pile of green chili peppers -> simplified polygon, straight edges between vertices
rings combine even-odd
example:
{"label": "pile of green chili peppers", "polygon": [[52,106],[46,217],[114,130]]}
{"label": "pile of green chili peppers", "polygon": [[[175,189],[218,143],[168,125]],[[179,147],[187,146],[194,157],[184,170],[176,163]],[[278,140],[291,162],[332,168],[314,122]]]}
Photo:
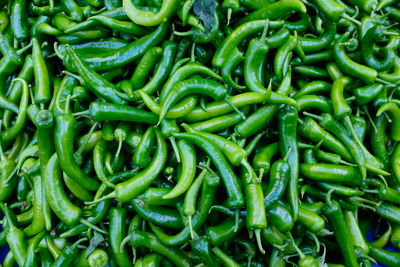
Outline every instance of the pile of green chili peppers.
{"label": "pile of green chili peppers", "polygon": [[376,264],[400,267],[400,4],[398,0],[33,0],[0,0],[0,214],[1,220],[0,247],[8,252],[0,267],[62,266],[93,267],[116,266],[234,266],[367,267]]}

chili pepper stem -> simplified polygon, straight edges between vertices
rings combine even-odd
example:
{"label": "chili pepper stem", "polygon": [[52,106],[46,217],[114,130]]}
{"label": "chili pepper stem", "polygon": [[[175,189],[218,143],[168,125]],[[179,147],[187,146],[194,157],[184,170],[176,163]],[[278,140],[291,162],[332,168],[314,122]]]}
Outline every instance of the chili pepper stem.
{"label": "chili pepper stem", "polygon": [[329,229],[324,228],[322,229],[318,232],[318,234],[323,236],[332,235],[334,234],[334,232],[327,230]]}
{"label": "chili pepper stem", "polygon": [[71,71],[62,71],[62,73],[70,76],[78,80],[79,80],[79,82],[83,84],[84,82],[84,80],[80,76],[70,72]]}
{"label": "chili pepper stem", "polygon": [[82,224],[83,224],[96,231],[103,234],[108,234],[108,232],[103,230],[100,228],[92,224],[86,220],[82,218],[78,221]]}
{"label": "chili pepper stem", "polygon": [[332,196],[332,193],[336,190],[333,188],[327,192],[326,197],[326,202],[328,205],[332,205],[331,194]]}
{"label": "chili pepper stem", "polygon": [[114,172],[113,168],[112,170],[111,161],[111,157],[106,158],[108,157],[106,157],[105,164],[106,169],[109,173],[111,176]]}
{"label": "chili pepper stem", "polygon": [[316,235],[313,233],[309,231],[307,231],[308,236],[315,242],[316,252],[317,253],[321,252],[320,251],[320,245],[321,245]]}
{"label": "chili pepper stem", "polygon": [[235,223],[234,232],[237,232],[239,228],[239,220],[240,212],[241,211],[237,210],[235,212]]}
{"label": "chili pepper stem", "polygon": [[118,140],[118,144],[117,151],[115,155],[115,157],[118,157],[121,151],[123,142],[123,138],[121,136],[117,136],[119,137]]}
{"label": "chili pepper stem", "polygon": [[173,34],[177,36],[186,37],[184,36],[189,36],[193,35],[193,31],[192,30],[188,30],[190,31],[182,32],[174,31]]}
{"label": "chili pepper stem", "polygon": [[181,161],[180,155],[177,147],[175,137],[171,136],[170,135],[169,139],[171,143],[171,145],[175,154],[177,162],[180,163]]}
{"label": "chili pepper stem", "polygon": [[187,216],[189,228],[190,229],[191,239],[194,240],[195,236],[194,231],[192,225],[192,215],[189,215]]}
{"label": "chili pepper stem", "polygon": [[[251,183],[254,178],[257,179],[257,177],[253,177],[254,170],[250,163],[248,162],[247,158],[243,158],[240,163],[247,171],[247,177],[246,181],[247,183]],[[262,182],[260,181],[256,180],[258,181],[256,182]]]}
{"label": "chili pepper stem", "polygon": [[373,128],[375,133],[379,132],[378,131],[376,126],[371,116],[370,115],[366,106],[362,107],[364,108],[364,111],[368,118]]}
{"label": "chili pepper stem", "polygon": [[227,96],[224,100],[236,113],[238,113],[243,120],[246,120],[246,116],[232,103],[232,100],[231,102]]}
{"label": "chili pepper stem", "polygon": [[208,110],[206,106],[205,98],[203,95],[200,99],[200,107],[206,112],[208,112]]}
{"label": "chili pepper stem", "polygon": [[256,239],[257,245],[259,249],[262,254],[265,254],[265,250],[263,248],[261,238],[261,229],[255,229],[254,231]]}
{"label": "chili pepper stem", "polygon": [[260,168],[258,179],[258,181],[262,181],[262,177],[263,177],[265,171],[264,168]]}
{"label": "chili pepper stem", "polygon": [[191,47],[190,62],[195,62],[196,60],[195,55],[195,51],[196,43],[193,43],[192,47]]}
{"label": "chili pepper stem", "polygon": [[268,33],[269,27],[269,19],[266,19],[264,29],[263,27],[263,31],[260,37],[260,41],[266,42],[264,41],[266,41],[266,37]]}
{"label": "chili pepper stem", "polygon": [[391,36],[400,36],[400,34],[394,33],[395,32],[384,31],[383,34]]}
{"label": "chili pepper stem", "polygon": [[83,111],[72,113],[73,116],[86,116],[90,114],[89,111],[90,110],[85,110]]}
{"label": "chili pepper stem", "polygon": [[[355,130],[349,116],[345,116],[344,119],[347,125],[350,130],[351,133],[356,141],[359,145],[361,147],[363,147],[363,145],[355,131]],[[367,175],[366,170],[367,169],[363,169],[362,171],[361,169],[363,179],[365,179]]]}
{"label": "chili pepper stem", "polygon": [[27,51],[29,49],[33,46],[33,42],[31,41],[28,45],[22,48],[16,52],[19,56],[20,55]]}
{"label": "chili pepper stem", "polygon": [[83,202],[86,204],[84,205],[90,205],[98,203],[104,200],[111,199],[116,197],[116,192],[114,191],[112,192],[107,195],[95,200],[87,202]]}
{"label": "chili pepper stem", "polygon": [[342,15],[342,19],[343,18],[352,22],[359,26],[361,26],[361,22],[357,20],[345,13],[343,13]]}
{"label": "chili pepper stem", "polygon": [[95,123],[94,123],[90,129],[86,139],[85,140],[78,149],[75,153],[75,155],[81,155],[86,145],[89,141],[95,129],[99,123],[97,122]]}
{"label": "chili pepper stem", "polygon": [[391,83],[384,80],[380,78],[376,78],[375,81],[379,83],[381,83],[387,85],[391,85]]}
{"label": "chili pepper stem", "polygon": [[231,9],[233,8],[228,8],[227,11],[227,25],[229,26],[233,10]]}
{"label": "chili pepper stem", "polygon": [[11,218],[11,217],[8,206],[6,203],[0,202],[0,207],[2,210],[6,218],[7,222],[7,224],[8,224],[10,228],[14,228],[15,226]]}
{"label": "chili pepper stem", "polygon": [[293,150],[293,148],[294,147],[290,146],[284,158],[283,159],[284,161],[288,161],[290,155]]}
{"label": "chili pepper stem", "polygon": [[18,170],[19,169],[15,168],[14,169],[8,177],[4,180],[5,184],[9,184],[8,183],[14,176],[17,172]]}
{"label": "chili pepper stem", "polygon": [[[0,145],[0,161],[3,161],[4,159],[4,153],[1,142]],[[2,121],[2,120],[0,120],[0,129],[1,131]]]}
{"label": "chili pepper stem", "polygon": [[387,188],[389,187],[385,178],[383,175],[377,175],[379,179],[381,179],[386,189]]}
{"label": "chili pepper stem", "polygon": [[363,189],[363,191],[368,193],[375,194],[379,194],[379,190],[367,189]]}
{"label": "chili pepper stem", "polygon": [[131,234],[125,237],[122,241],[120,245],[120,251],[122,251],[127,243],[129,242],[131,237],[134,233],[131,233]]}
{"label": "chili pepper stem", "polygon": [[[360,207],[365,208],[371,210],[375,212],[376,208],[371,207],[367,205],[361,204],[363,203],[357,203],[357,206]],[[380,205],[378,203],[375,205]]]}
{"label": "chili pepper stem", "polygon": [[292,244],[292,245],[296,251],[300,258],[301,259],[303,259],[305,256],[305,254],[300,250],[295,241],[291,233],[289,231],[288,235],[290,239],[290,241]]}
{"label": "chili pepper stem", "polygon": [[310,117],[319,121],[322,121],[323,119],[322,117],[305,111],[304,110],[303,115]]}
{"label": "chili pepper stem", "polygon": [[357,167],[357,165],[353,164],[343,160],[339,160],[341,161],[338,163],[345,165],[352,166],[353,167]]}
{"label": "chili pepper stem", "polygon": [[354,96],[352,96],[350,97],[345,99],[346,102],[348,102],[358,99]]}

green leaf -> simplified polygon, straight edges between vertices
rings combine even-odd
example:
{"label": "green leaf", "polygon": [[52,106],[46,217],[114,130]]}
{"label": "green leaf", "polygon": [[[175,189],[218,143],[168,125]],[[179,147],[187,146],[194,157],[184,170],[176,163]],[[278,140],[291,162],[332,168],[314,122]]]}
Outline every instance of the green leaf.
{"label": "green leaf", "polygon": [[195,14],[200,18],[204,25],[204,27],[207,32],[211,30],[213,26],[214,15],[217,5],[217,4],[215,0],[195,0],[193,9]]}
{"label": "green leaf", "polygon": [[85,254],[85,258],[87,258],[97,247],[99,245],[106,240],[105,239],[99,232],[94,231],[94,235],[90,240],[89,246],[86,251]]}

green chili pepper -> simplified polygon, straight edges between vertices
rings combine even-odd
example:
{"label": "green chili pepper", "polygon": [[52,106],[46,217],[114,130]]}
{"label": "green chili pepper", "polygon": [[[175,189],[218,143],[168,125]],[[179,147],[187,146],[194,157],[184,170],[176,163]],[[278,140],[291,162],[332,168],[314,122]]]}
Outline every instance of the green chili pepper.
{"label": "green chili pepper", "polygon": [[185,267],[186,266],[191,266],[191,262],[190,260],[181,249],[168,247],[162,244],[160,240],[153,234],[143,231],[135,230],[125,239],[130,245],[136,248],[142,246],[148,248],[157,253],[162,255],[171,261],[176,265]]}
{"label": "green chili pepper", "polygon": [[38,176],[33,177],[34,202],[33,205],[33,216],[32,223],[26,228],[24,230],[25,235],[29,236],[33,236],[45,229],[45,221],[43,207],[44,209],[43,201],[45,197],[45,192],[43,192],[43,184],[42,179],[40,175],[36,175]]}
{"label": "green chili pepper", "polygon": [[131,20],[137,24],[145,26],[155,26],[167,20],[173,13],[178,7],[180,2],[176,0],[164,0],[161,7],[159,12],[155,13],[148,11],[143,11],[139,9],[134,5],[132,1],[123,0],[123,8],[127,15]]}
{"label": "green chili pepper", "polygon": [[156,62],[161,55],[162,53],[162,48],[158,47],[154,47],[149,49],[148,49],[141,59],[140,60],[131,78],[131,84],[133,89],[139,89],[143,87],[145,85],[148,74],[150,73]]}
{"label": "green chili pepper", "polygon": [[376,79],[378,74],[376,70],[366,66],[362,65],[351,60],[346,53],[344,47],[340,44],[347,41],[349,34],[345,32],[340,38],[335,41],[334,48],[334,57],[336,62],[341,70],[348,74],[356,77],[360,79],[366,83],[369,84],[373,83]]}
{"label": "green chili pepper", "polygon": [[161,206],[149,206],[145,201],[138,199],[133,199],[131,203],[135,211],[144,219],[154,224],[164,228],[174,229],[178,230],[183,228],[183,223],[179,214],[177,211],[172,209]]}
{"label": "green chili pepper", "polygon": [[217,247],[213,247],[212,250],[218,259],[226,266],[239,267],[240,265],[236,262],[228,255],[222,250]]}
{"label": "green chili pepper", "polygon": [[297,218],[299,202],[298,193],[298,184],[299,162],[299,155],[298,148],[296,131],[293,130],[297,128],[297,122],[298,114],[295,108],[287,107],[282,110],[278,118],[280,137],[280,145],[281,155],[285,158],[287,158],[287,162],[290,167],[290,177],[288,183],[288,191],[289,201],[295,221]]}
{"label": "green chili pepper", "polygon": [[80,239],[71,245],[68,245],[63,249],[61,253],[55,260],[52,264],[52,266],[56,267],[60,267],[69,266],[72,262],[73,261],[77,251],[78,245],[86,240],[86,238],[81,238],[83,239]]}
{"label": "green chili pepper", "polygon": [[222,244],[223,242],[233,238],[233,237],[237,235],[238,230],[240,230],[245,224],[245,220],[239,217],[239,221],[237,223],[235,218],[229,218],[217,225],[209,227],[206,230],[206,234],[212,245],[216,246]]}
{"label": "green chili pepper", "polygon": [[147,30],[131,22],[127,22],[104,16],[98,15],[96,16],[92,16],[87,20],[94,20],[100,23],[105,26],[109,27],[114,30],[121,32],[125,32],[131,34],[137,35],[139,36],[144,35],[148,33]]}
{"label": "green chili pepper", "polygon": [[27,1],[23,0],[17,0],[12,3],[11,22],[11,26],[13,30],[14,35],[17,40],[21,41],[25,40],[29,38],[29,32],[27,22],[27,5],[28,5]]}
{"label": "green chili pepper", "polygon": [[23,231],[16,227],[13,221],[11,212],[7,204],[5,204],[1,202],[0,206],[6,218],[9,229],[6,239],[12,253],[19,266],[23,266],[25,260],[27,255],[28,247],[27,243],[26,243]]}
{"label": "green chili pepper", "polygon": [[343,183],[351,185],[361,185],[362,181],[362,176],[360,172],[355,168],[350,166],[330,164],[317,164],[301,163],[300,166],[300,172],[307,178],[323,182],[332,182]]}
{"label": "green chili pepper", "polygon": [[[213,162],[218,170],[225,185],[227,192],[228,196],[227,205],[233,208],[241,208],[244,204],[243,194],[239,187],[238,179],[234,173],[231,167],[228,163],[225,156],[223,155],[214,142],[210,142],[206,136],[201,134],[195,133],[175,133],[172,135],[179,139],[187,140],[192,142],[206,152]],[[236,156],[238,155],[230,154],[230,156]],[[246,154],[244,150],[244,156]],[[233,151],[229,153],[234,153]],[[238,165],[240,162],[237,162]]]}
{"label": "green chili pepper", "polygon": [[[109,200],[105,200],[100,202],[93,208],[92,212],[93,214],[86,219],[89,223],[94,224],[96,224],[100,222],[108,213],[110,205],[110,201]],[[75,226],[60,234],[60,237],[65,238],[78,235],[79,234],[88,229],[88,226],[87,226],[83,224],[79,224]],[[114,179],[109,179],[112,180]]]}
{"label": "green chili pepper", "polygon": [[177,178],[178,182],[175,187],[166,195],[162,197],[166,199],[175,198],[179,196],[185,192],[189,187],[192,183],[195,177],[196,169],[196,156],[194,146],[189,142],[184,140],[180,140],[177,142],[177,146],[180,157],[182,160],[182,168],[181,166],[179,177]]}
{"label": "green chili pepper", "polygon": [[240,24],[242,24],[249,21],[253,21],[257,19],[278,19],[284,17],[293,12],[297,12],[306,13],[306,8],[304,4],[300,1],[294,0],[283,0],[285,1],[280,1],[264,6],[256,11],[251,13],[240,20]]}
{"label": "green chili pepper", "polygon": [[[248,36],[258,32],[262,30],[265,26],[266,20],[254,20],[243,24],[236,28],[228,37],[224,39],[223,43],[219,46],[213,58],[212,62],[213,66],[218,67],[222,67],[226,62],[231,51],[236,47]],[[269,21],[269,29],[274,29],[278,28],[282,26],[284,22],[282,21]]]}
{"label": "green chili pepper", "polygon": [[[250,136],[255,133],[269,124],[272,118],[279,110],[279,106],[275,104],[266,104],[253,113],[241,122],[236,124],[235,128],[235,132],[238,136],[242,137],[246,137]],[[291,88],[290,84],[291,82],[291,71],[289,71],[283,80],[280,86],[276,92],[282,95],[288,95]]]}
{"label": "green chili pepper", "polygon": [[370,253],[369,255],[380,263],[385,264],[385,265],[394,267],[400,264],[400,256],[398,252],[387,251],[387,250],[370,245],[369,247]]}
{"label": "green chili pepper", "polygon": [[184,229],[175,235],[174,236],[170,236],[166,234],[159,228],[153,224],[149,223],[152,230],[160,239],[165,245],[174,246],[180,245],[188,241],[190,238],[192,231],[197,231],[202,226],[206,219],[209,211],[212,205],[215,195],[216,191],[216,187],[220,184],[220,178],[215,175],[204,176],[202,191],[199,203],[199,211],[193,216],[191,225],[187,225]]}
{"label": "green chili pepper", "polygon": [[111,208],[110,213],[110,230],[109,228],[110,236],[110,243],[113,255],[117,263],[118,264],[124,266],[133,266],[129,256],[126,249],[121,247],[121,244],[126,234],[126,210],[122,208]]}
{"label": "green chili pepper", "polygon": [[285,159],[281,160],[275,161],[271,168],[270,173],[270,181],[267,189],[267,193],[264,199],[264,206],[268,209],[277,201],[281,198],[286,188],[286,187],[290,180],[290,169],[289,165],[287,161],[288,155],[290,157],[291,151],[287,153]]}
{"label": "green chili pepper", "polygon": [[400,124],[399,126],[400,121],[399,121],[397,116],[400,114],[400,109],[396,104],[392,102],[388,102],[383,105],[379,108],[377,112],[377,116],[381,115],[384,112],[388,112],[389,114],[392,118],[392,123],[391,130],[390,134],[392,139],[396,141],[400,140]]}
{"label": "green chili pepper", "polygon": [[195,239],[192,243],[192,248],[193,252],[197,254],[200,258],[202,263],[207,265],[208,266],[220,266],[216,263],[211,250],[210,241],[205,237],[201,237],[197,239]]}
{"label": "green chili pepper", "polygon": [[294,224],[294,220],[292,215],[291,214],[292,212],[287,205],[283,205],[283,202],[279,201],[277,203],[273,204],[269,210],[267,210],[267,221],[271,222],[279,231],[283,232],[287,232],[291,230],[293,228]]}
{"label": "green chili pepper", "polygon": [[28,251],[27,249],[27,254],[26,258],[24,262],[24,266],[37,266],[35,261],[36,259],[36,249],[38,248],[39,244],[41,241],[45,236],[45,232],[41,232],[37,234],[29,241]]}
{"label": "green chili pepper", "polygon": [[356,256],[354,248],[350,231],[346,224],[344,216],[341,208],[337,201],[331,200],[329,192],[326,199],[326,203],[323,209],[323,213],[327,216],[334,230],[335,236],[336,239],[342,252],[343,258],[346,266],[359,266]]}
{"label": "green chili pepper", "polygon": [[209,96],[216,100],[221,100],[226,97],[227,92],[226,88],[220,84],[216,82],[211,80],[199,79],[194,78],[190,79],[176,83],[166,96],[166,98],[162,101],[159,122],[165,117],[165,115],[171,106],[177,102],[180,99],[190,94],[204,94]]}
{"label": "green chili pepper", "polygon": [[56,117],[55,128],[55,135],[54,139],[55,143],[55,149],[57,153],[58,159],[60,162],[60,166],[67,175],[74,180],[83,187],[88,190],[94,191],[98,188],[99,184],[97,181],[89,177],[83,173],[79,166],[76,162],[74,158],[73,147],[73,139],[74,125],[76,122],[73,116],[67,114],[63,114]]}
{"label": "green chili pepper", "polygon": [[147,131],[145,132],[140,141],[133,156],[133,163],[138,167],[143,168],[147,166],[149,164],[150,160],[150,156],[151,150],[154,144],[155,138],[154,128],[150,127],[149,127]]}
{"label": "green chili pepper", "polygon": [[147,189],[153,181],[158,175],[162,170],[165,164],[167,157],[167,149],[165,141],[161,136],[161,134],[158,129],[156,129],[157,149],[154,155],[152,160],[148,166],[145,170],[126,181],[116,185],[113,192],[100,199],[96,200],[92,203],[88,202],[85,203],[92,204],[101,201],[105,199],[114,198],[121,202],[127,202],[134,198]]}
{"label": "green chili pepper", "polygon": [[66,49],[67,53],[73,60],[73,64],[76,70],[80,75],[83,81],[85,81],[85,85],[96,94],[112,102],[117,103],[122,103],[126,102],[119,97],[116,93],[116,89],[114,85],[107,81],[94,71],[90,69],[87,65],[70,46],[66,45]]}
{"label": "green chili pepper", "polygon": [[309,109],[314,109],[319,110],[323,112],[330,113],[332,112],[331,104],[329,100],[326,98],[322,96],[312,95],[305,95],[298,98],[296,98],[296,101],[299,106],[301,111]]}
{"label": "green chili pepper", "polygon": [[18,81],[22,83],[23,86],[21,99],[19,107],[19,112],[15,121],[14,125],[7,129],[3,131],[2,132],[1,139],[3,142],[7,142],[12,140],[22,131],[24,126],[26,122],[27,109],[29,101],[29,91],[27,82],[25,80],[18,78],[17,78],[12,81],[16,82]]}
{"label": "green chili pepper", "polygon": [[393,50],[385,47],[379,49],[379,54],[383,54],[383,59],[378,59],[374,54],[373,47],[375,40],[382,39],[385,34],[385,28],[382,26],[375,26],[368,30],[365,34],[362,39],[362,52],[364,60],[368,65],[378,71],[383,71],[387,70],[391,68],[394,62],[395,54]]}
{"label": "green chili pepper", "polygon": [[[122,66],[133,61],[144,54],[147,49],[157,45],[163,38],[165,36],[167,28],[167,24],[163,23],[155,31],[139,39],[138,40],[116,50],[100,54],[101,55],[91,54],[81,54],[77,55],[80,56],[85,65],[95,71],[104,71],[112,69],[118,67]],[[65,65],[72,67],[71,71],[77,68],[73,66],[76,60],[70,55],[67,54],[62,57]]]}

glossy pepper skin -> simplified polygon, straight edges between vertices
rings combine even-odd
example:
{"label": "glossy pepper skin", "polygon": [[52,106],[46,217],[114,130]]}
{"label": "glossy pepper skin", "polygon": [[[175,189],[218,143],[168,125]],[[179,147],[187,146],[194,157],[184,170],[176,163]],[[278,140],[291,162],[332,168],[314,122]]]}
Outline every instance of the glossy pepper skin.
{"label": "glossy pepper skin", "polygon": [[285,191],[286,187],[290,180],[290,166],[286,160],[279,160],[275,161],[271,168],[270,173],[270,182],[267,189],[267,193],[264,199],[264,204],[267,209],[271,207],[274,203],[280,199]]}
{"label": "glossy pepper skin", "polygon": [[157,149],[150,164],[143,171],[127,180],[116,185],[113,192],[102,198],[103,199],[116,198],[120,202],[127,202],[131,200],[146,190],[162,170],[166,162],[167,158],[167,146],[159,130],[156,128]]}
{"label": "glossy pepper skin", "polygon": [[240,188],[238,179],[234,172],[232,168],[227,161],[225,156],[221,153],[216,145],[210,142],[204,137],[201,136],[194,133],[177,133],[172,135],[176,137],[176,138],[190,141],[192,142],[201,148],[208,154],[212,161],[215,165],[219,172],[223,181],[227,191],[228,197],[227,206],[234,208],[241,208],[244,204],[244,199],[242,191]]}
{"label": "glossy pepper skin", "polygon": [[138,247],[143,246],[148,248],[162,255],[172,261],[178,266],[191,266],[191,262],[189,258],[183,253],[183,251],[177,248],[171,248],[166,246],[162,244],[158,238],[153,234],[146,232],[136,230],[129,235],[129,244],[134,247]]}
{"label": "glossy pepper skin", "polygon": [[341,70],[342,70],[348,74],[356,77],[364,81],[365,83],[370,84],[374,82],[378,75],[378,72],[374,69],[358,63],[350,59],[346,53],[344,47],[340,43],[347,41],[349,33],[344,33],[340,38],[335,41],[334,48],[334,57],[336,62]]}
{"label": "glossy pepper skin", "polygon": [[27,22],[27,9],[28,1],[24,0],[19,0],[13,2],[11,17],[11,25],[15,36],[17,40],[21,41],[25,40],[29,38],[29,32]]}
{"label": "glossy pepper skin", "polygon": [[62,186],[61,174],[61,170],[59,161],[56,153],[55,152],[49,160],[46,167],[46,173],[44,179],[44,186],[46,194],[46,197],[49,202],[51,208],[58,217],[64,222],[68,225],[74,226],[80,219],[82,215],[82,210],[78,207],[73,204],[68,198]]}
{"label": "glossy pepper skin", "polygon": [[[87,65],[71,47],[67,45],[66,47],[67,55],[73,60],[74,70],[80,73],[81,77],[93,92],[98,95],[114,103],[125,103],[125,101],[120,98],[115,92],[115,86],[109,82],[104,79]],[[63,61],[67,60],[65,56]]]}
{"label": "glossy pepper skin", "polygon": [[281,135],[280,146],[281,152],[283,157],[286,158],[288,163],[290,167],[290,177],[288,183],[288,200],[290,204],[292,210],[292,214],[295,221],[297,218],[299,206],[298,191],[299,162],[299,153],[298,148],[296,131],[293,129],[297,129],[297,123],[298,113],[295,108],[289,107],[285,107],[285,109],[281,111],[278,121],[279,125],[280,137]]}
{"label": "glossy pepper skin", "polygon": [[35,89],[34,93],[35,101],[38,104],[50,102],[51,98],[50,79],[46,63],[42,53],[40,45],[37,39],[33,37],[32,42],[33,42],[32,55],[33,64],[35,80]]}
{"label": "glossy pepper skin", "polygon": [[123,239],[126,234],[126,223],[125,225],[126,217],[126,210],[122,208],[111,208],[110,211],[110,240],[112,252],[117,264],[124,266],[133,266],[125,248],[121,250],[121,243]]}
{"label": "glossy pepper skin", "polygon": [[195,214],[192,219],[192,227],[189,225],[185,226],[185,228],[178,233],[172,236],[165,234],[161,229],[154,225],[150,224],[152,231],[160,238],[161,242],[166,245],[173,246],[177,246],[183,244],[189,240],[191,235],[191,231],[197,231],[204,223],[207,218],[210,209],[212,205],[215,198],[216,188],[220,183],[220,177],[216,175],[209,175],[204,177],[201,194],[199,202],[199,208],[198,213]]}
{"label": "glossy pepper skin", "polygon": [[110,120],[117,119],[121,121],[141,122],[153,124],[156,124],[158,118],[156,115],[146,111],[141,110],[137,108],[118,104],[99,102],[92,102],[89,107],[88,113],[93,120],[98,121],[106,121]]}
{"label": "glossy pepper skin", "polygon": [[9,226],[9,229],[6,237],[8,245],[10,246],[10,250],[14,256],[17,263],[21,266],[23,266],[25,258],[26,258],[28,248],[23,231],[15,226],[10,209],[7,205],[2,202],[1,201],[0,205],[6,217],[7,222]]}
{"label": "glossy pepper skin", "polygon": [[[167,29],[167,24],[163,23],[153,32],[141,38],[136,41],[131,43],[116,50],[108,52],[103,53],[99,55],[87,54],[86,56],[80,55],[85,65],[95,71],[104,71],[112,69],[118,67],[122,66],[133,61],[145,53],[146,49],[150,48],[157,45],[164,37],[166,33]],[[63,61],[64,61],[71,71],[78,70],[74,65],[75,59],[68,55],[64,55]]]}
{"label": "glossy pepper skin", "polygon": [[74,158],[73,143],[73,136],[75,120],[72,115],[64,114],[56,117],[55,126],[55,134],[54,138],[55,142],[55,148],[60,165],[65,173],[73,179],[79,184],[86,189],[93,191],[97,189],[99,185],[97,181],[89,177],[83,173],[81,169],[76,162]]}
{"label": "glossy pepper skin", "polygon": [[327,198],[327,202],[323,208],[323,212],[328,218],[335,232],[335,237],[339,244],[343,257],[346,266],[359,266],[356,256],[350,232],[346,225],[344,216],[341,208],[339,204],[335,200],[331,200],[329,194],[328,194]]}

